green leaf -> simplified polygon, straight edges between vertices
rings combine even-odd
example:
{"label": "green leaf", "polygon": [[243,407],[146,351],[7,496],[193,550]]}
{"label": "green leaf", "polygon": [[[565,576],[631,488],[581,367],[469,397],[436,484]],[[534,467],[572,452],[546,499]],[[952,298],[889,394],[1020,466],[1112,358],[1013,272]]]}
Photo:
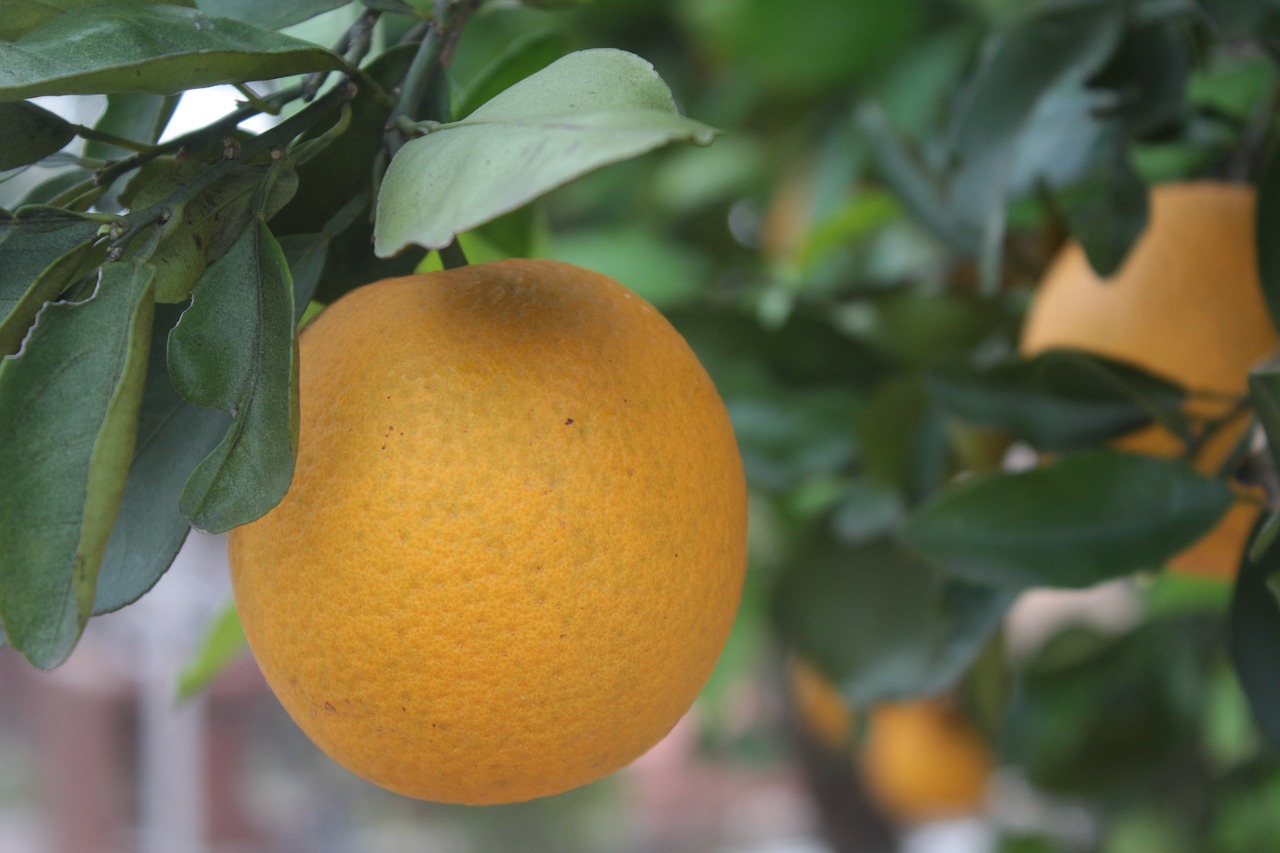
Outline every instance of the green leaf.
{"label": "green leaf", "polygon": [[295,322],[300,319],[313,295],[322,275],[329,243],[328,235],[322,234],[288,235],[279,239],[280,246],[285,256],[293,282],[293,296],[295,315]]}
{"label": "green leaf", "polygon": [[490,61],[467,86],[465,92],[457,98],[456,113],[460,115],[469,115],[494,97],[563,57],[569,50],[565,33],[556,29],[529,34],[514,41],[500,54]]}
{"label": "green leaf", "polygon": [[941,492],[908,519],[901,537],[957,575],[981,582],[1017,588],[1035,586],[1083,587],[1141,569],[1156,568],[1211,530],[1232,503],[1232,493],[1224,483],[1201,474],[1182,461],[1104,450],[1090,450],[1067,455],[1048,465],[1024,472],[977,475]]}
{"label": "green leaf", "polygon": [[1280,329],[1280,149],[1276,149],[1270,156],[1259,186],[1255,225],[1255,236],[1259,274],[1264,296],[1273,325]]}
{"label": "green leaf", "polygon": [[273,0],[267,3],[260,0],[196,0],[196,5],[207,14],[232,18],[264,29],[277,30],[304,21],[323,13],[347,4],[351,0]]}
{"label": "green leaf", "polygon": [[1080,85],[1103,65],[1118,45],[1122,32],[1123,8],[1112,3],[1090,3],[1049,7],[1040,14],[1026,18],[996,37],[984,53],[986,59],[961,94],[952,131],[952,148],[956,164],[950,188],[952,208],[983,231],[981,261],[985,281],[998,269],[999,251],[1003,243],[1005,198],[1009,191],[1019,143],[1045,93],[1057,85]]}
{"label": "green leaf", "polygon": [[914,219],[954,250],[972,257],[980,251],[979,235],[970,223],[963,221],[953,210],[939,187],[937,179],[926,171],[909,150],[906,143],[890,123],[882,108],[874,103],[865,103],[856,112],[857,126],[866,135],[882,176]]}
{"label": "green leaf", "polygon": [[744,69],[758,86],[794,98],[847,80],[902,52],[920,23],[922,3],[912,0],[892,2],[850,2],[846,0],[808,0],[802,3],[787,3],[774,0],[738,0],[734,2],[680,3],[672,9],[693,28],[702,43],[727,54],[734,67]]}
{"label": "green leaf", "polygon": [[157,582],[173,561],[190,531],[190,524],[178,509],[183,486],[200,461],[215,448],[226,432],[230,419],[225,413],[189,403],[178,394],[168,375],[166,355],[167,336],[181,313],[179,306],[159,305],[156,310],[143,396],[139,413],[136,444],[120,508],[99,571],[93,614],[111,612],[137,600]]}
{"label": "green leaf", "polygon": [[1244,560],[1235,585],[1229,618],[1231,658],[1241,685],[1261,729],[1273,742],[1280,744],[1280,660],[1280,601],[1270,585],[1280,572],[1280,540],[1273,540],[1256,561]]}
{"label": "green leaf", "polygon": [[[180,99],[178,95],[159,95],[119,93],[107,96],[107,108],[94,126],[96,130],[145,144],[153,144],[161,137]],[[128,156],[133,152],[103,141],[90,139],[85,142],[84,156],[96,160],[111,160]],[[97,209],[112,211],[126,207],[118,196],[130,180],[129,176],[122,176],[114,182],[97,204]]]}
{"label": "green leaf", "polygon": [[1000,625],[1014,594],[948,577],[891,541],[881,540],[846,549],[824,539],[798,551],[789,561],[775,591],[775,612],[783,634],[806,656],[837,680],[845,698],[856,706],[941,692],[958,681]]}
{"label": "green leaf", "polygon": [[879,386],[858,413],[853,424],[861,451],[861,461],[871,481],[902,491],[912,504],[932,494],[942,485],[948,459],[946,425],[942,410],[928,395],[919,375],[904,373]]}
{"label": "green leaf", "polygon": [[46,307],[20,355],[0,360],[0,469],[6,473],[6,488],[0,491],[0,620],[11,643],[35,666],[48,669],[62,662],[72,650],[92,610],[99,566],[124,491],[144,380],[153,306],[151,284],[154,271],[145,265],[111,264],[104,266],[96,294],[84,303],[55,303]]}
{"label": "green leaf", "polygon": [[209,269],[192,292],[192,303],[169,336],[168,364],[175,386],[185,398],[196,404],[232,412],[234,418],[225,438],[194,471],[183,491],[179,508],[197,529],[220,533],[260,517],[282,499],[292,477],[297,430],[296,374],[297,366],[292,283],[285,255],[260,216]]}
{"label": "green leaf", "polygon": [[1191,68],[1191,40],[1185,35],[1188,21],[1184,18],[1175,20],[1164,19],[1129,29],[1109,61],[1089,82],[1090,88],[1106,90],[1111,102],[1103,106],[1103,115],[1107,120],[1123,125],[1127,136],[1140,137],[1159,133],[1175,126],[1184,116],[1186,108],[1186,90]]}
{"label": "green leaf", "polygon": [[621,50],[599,49],[572,53],[496,96],[465,119],[445,125],[423,137],[409,141],[394,158],[380,187],[375,230],[375,252],[385,258],[412,244],[438,249],[448,245],[454,236],[515,209],[546,192],[599,167],[628,159],[681,139],[708,145],[716,131],[679,114],[669,89],[647,61]]}
{"label": "green leaf", "polygon": [[702,291],[703,285],[711,276],[707,257],[671,236],[633,225],[603,230],[583,230],[558,234],[552,240],[547,256],[600,272],[616,279],[659,309],[665,311],[692,300]]}
{"label": "green leaf", "polygon": [[1273,0],[1200,0],[1199,5],[1220,31],[1221,37],[1232,40],[1243,39],[1256,36],[1267,36],[1273,38],[1280,36],[1280,5]]}
{"label": "green leaf", "polygon": [[256,28],[231,19],[213,17],[197,10],[157,4],[105,3],[66,14],[44,23],[15,42],[0,42],[0,101],[12,101],[41,95],[139,93],[166,94],[223,83],[252,81],[343,67],[339,57],[311,43]]}
{"label": "green leaf", "polygon": [[1065,209],[1071,232],[1083,248],[1090,264],[1100,277],[1109,277],[1117,271],[1148,223],[1148,188],[1136,169],[1129,152],[1129,138],[1112,125],[1097,138],[1086,172],[1071,189],[1060,194],[1059,202]]}
{"label": "green leaf", "polygon": [[0,171],[35,162],[61,149],[75,137],[75,130],[71,124],[53,113],[27,101],[20,101],[12,103],[0,103]]}
{"label": "green leaf", "polygon": [[[315,292],[320,300],[328,303],[358,284],[413,273],[424,252],[419,250],[386,260],[376,257],[373,250],[372,201],[369,191],[370,166],[379,152],[390,111],[362,88],[351,103],[351,115],[345,131],[319,152],[298,166],[298,193],[271,221],[274,234],[285,235],[325,233],[329,241],[328,256]],[[363,70],[387,89],[399,84],[415,53],[414,43],[395,46],[372,60]],[[316,128],[332,127],[340,119],[336,106],[332,121],[319,121]],[[307,133],[303,138],[309,142],[317,134]],[[306,302],[297,305],[299,311],[305,310]]]}
{"label": "green leaf", "polygon": [[[179,96],[117,93],[107,96],[107,108],[94,126],[96,130],[145,144],[153,144],[161,137],[179,101]],[[103,141],[90,139],[85,142],[85,156],[92,159],[105,160],[127,156],[133,152]]]}
{"label": "green leaf", "polygon": [[[0,0],[0,41],[15,41],[42,24],[64,14],[100,4],[104,0]],[[177,6],[194,6],[194,0],[130,0],[139,4],[154,3],[164,3]]]}
{"label": "green leaf", "polygon": [[1029,359],[1006,361],[982,369],[958,363],[942,364],[931,372],[927,384],[936,399],[954,415],[972,423],[1002,428],[1042,450],[1066,450],[1090,446],[1150,423],[1156,411],[1176,413],[1186,397],[1181,387],[1124,363],[1073,350],[1051,350]]}
{"label": "green leaf", "polygon": [[231,663],[247,650],[247,641],[234,602],[230,600],[220,609],[211,622],[200,646],[193,657],[178,673],[176,695],[179,702],[189,699],[208,685]]}
{"label": "green leaf", "polygon": [[[157,267],[156,300],[163,303],[184,302],[210,262],[221,256],[252,221],[254,216],[252,205],[254,194],[270,176],[273,169],[286,169],[281,179],[273,182],[264,213],[268,218],[287,203],[298,183],[290,163],[270,166],[245,166],[237,168],[187,201],[174,207],[163,238],[149,260]],[[208,167],[198,162],[186,162],[145,174],[139,186],[130,185],[126,195],[133,207],[142,208],[162,201],[171,193],[203,174]]]}
{"label": "green leaf", "polygon": [[45,208],[26,208],[16,218],[0,220],[0,355],[16,352],[41,307],[59,295],[77,276],[96,239],[100,227],[99,223]]}

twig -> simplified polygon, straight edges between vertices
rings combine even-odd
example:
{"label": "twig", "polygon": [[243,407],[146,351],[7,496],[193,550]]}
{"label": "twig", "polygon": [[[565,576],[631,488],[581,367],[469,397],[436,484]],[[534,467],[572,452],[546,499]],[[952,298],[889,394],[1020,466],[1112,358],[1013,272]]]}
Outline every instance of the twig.
{"label": "twig", "polygon": [[130,214],[121,220],[125,227],[112,243],[110,251],[120,250],[150,225],[167,220],[174,210],[252,158],[271,149],[285,147],[292,140],[327,114],[332,99],[347,97],[347,90],[341,88],[332,91],[316,102],[266,131],[242,143],[234,155],[225,158],[162,200],[147,208]]}

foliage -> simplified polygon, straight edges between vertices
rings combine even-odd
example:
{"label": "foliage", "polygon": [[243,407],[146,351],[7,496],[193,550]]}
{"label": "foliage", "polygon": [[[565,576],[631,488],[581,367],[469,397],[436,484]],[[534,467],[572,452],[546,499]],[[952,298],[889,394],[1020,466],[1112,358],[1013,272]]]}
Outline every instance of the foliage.
{"label": "foliage", "polygon": [[[62,661],[89,617],[134,602],[164,573],[191,525],[222,530],[266,511],[290,476],[292,317],[371,280],[460,259],[542,255],[587,263],[649,297],[687,337],[713,376],[733,416],[752,491],[752,571],[778,642],[809,654],[857,705],[949,690],[962,700],[1013,767],[1044,795],[1086,803],[1095,819],[1089,844],[1056,835],[1053,826],[1011,828],[1007,849],[1140,849],[1151,819],[1177,828],[1170,849],[1258,850],[1280,830],[1263,817],[1280,781],[1280,669],[1276,664],[1278,371],[1259,364],[1237,409],[1251,420],[1246,437],[1215,473],[1114,450],[1114,439],[1156,421],[1184,436],[1189,459],[1203,427],[1187,411],[1192,390],[1126,363],[1061,351],[1020,358],[1016,341],[1029,296],[1057,247],[1075,237],[1099,273],[1116,271],[1148,221],[1148,185],[1207,177],[1257,186],[1257,260],[1266,305],[1280,319],[1280,183],[1275,108],[1280,11],[1275,3],[1234,0],[913,0],[894,3],[598,0],[575,4],[371,2],[359,8],[324,1],[199,3],[125,4],[0,17],[0,332],[0,472],[0,622],[7,640],[41,668]],[[1005,616],[1029,587],[1086,586],[1109,578],[1139,605],[1137,622],[1101,628],[1078,615],[1026,648]],[[1267,506],[1234,584],[1191,580],[1161,568],[1220,515],[1232,494]],[[173,139],[162,135],[181,92],[220,81],[241,85],[247,101],[231,116]],[[87,128],[31,96],[105,93],[107,109]],[[156,33],[149,54],[125,47],[138,25]],[[278,123],[254,134],[237,125],[276,111]],[[300,35],[326,21],[334,50]]]}

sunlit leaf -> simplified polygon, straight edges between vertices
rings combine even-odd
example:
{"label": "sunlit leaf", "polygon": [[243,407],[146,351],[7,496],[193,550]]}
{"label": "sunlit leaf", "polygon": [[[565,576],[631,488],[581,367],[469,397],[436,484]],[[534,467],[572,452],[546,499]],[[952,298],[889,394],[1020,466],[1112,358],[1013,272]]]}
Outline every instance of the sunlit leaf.
{"label": "sunlit leaf", "polygon": [[501,93],[461,121],[449,123],[423,137],[409,141],[394,158],[384,178],[377,204],[375,248],[385,258],[413,243],[428,248],[445,248],[454,236],[519,207],[542,194],[596,168],[634,157],[679,139],[708,144],[716,131],[679,114],[668,88],[648,62],[621,50],[599,49],[572,53]]}
{"label": "sunlit leaf", "polygon": [[18,100],[39,95],[137,93],[166,94],[223,83],[259,80],[341,67],[341,60],[329,51],[311,43],[191,9],[159,4],[103,3],[51,19],[14,42],[0,42],[0,101]]}

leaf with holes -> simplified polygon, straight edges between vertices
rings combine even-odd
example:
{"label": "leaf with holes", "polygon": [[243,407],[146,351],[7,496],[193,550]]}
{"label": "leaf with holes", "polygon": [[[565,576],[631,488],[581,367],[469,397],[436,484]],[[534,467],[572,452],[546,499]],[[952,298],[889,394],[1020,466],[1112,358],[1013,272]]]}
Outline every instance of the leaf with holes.
{"label": "leaf with holes", "polygon": [[62,662],[72,650],[92,610],[98,570],[125,487],[143,387],[153,307],[152,290],[153,268],[121,263],[104,267],[96,294],[85,302],[51,304],[43,310],[21,354],[0,360],[0,469],[5,472],[5,488],[0,490],[0,620],[11,643],[35,666],[48,669]]}

